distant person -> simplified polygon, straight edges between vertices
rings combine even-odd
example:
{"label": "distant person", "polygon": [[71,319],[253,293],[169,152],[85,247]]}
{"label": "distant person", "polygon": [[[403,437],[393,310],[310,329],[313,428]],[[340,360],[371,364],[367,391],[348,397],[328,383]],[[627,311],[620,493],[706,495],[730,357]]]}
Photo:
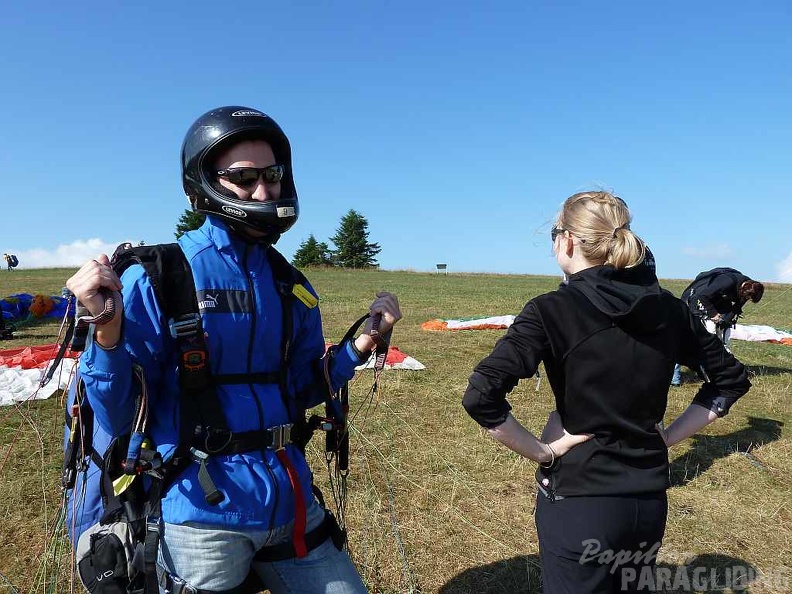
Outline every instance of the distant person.
{"label": "distant person", "polygon": [[[705,326],[709,332],[716,335],[728,350],[730,349],[730,337],[731,331],[742,312],[742,308],[749,300],[755,303],[760,301],[764,292],[763,284],[748,277],[736,269],[725,267],[721,267],[700,273],[681,295],[682,301],[688,305],[693,313]],[[681,385],[681,366],[676,364],[673,374],[671,384],[675,386]]]}
{"label": "distant person", "polygon": [[13,254],[4,253],[4,258],[6,262],[8,271],[12,271],[17,266],[19,262],[17,256]]}
{"label": "distant person", "polygon": [[[630,229],[631,215],[625,203],[607,192],[586,192],[573,195],[564,202],[551,235],[556,260],[569,282],[528,302],[505,335],[474,369],[462,401],[465,409],[491,436],[515,452],[538,463],[536,520],[545,594],[635,592],[654,577],[654,566],[666,525],[669,478],[668,447],[688,437],[727,412],[750,387],[745,368],[700,323],[685,304],[659,286],[643,241]],[[542,361],[555,397],[555,406],[539,440],[513,417],[507,397],[521,379],[532,377]],[[708,377],[687,409],[665,430],[662,426],[674,360],[705,369]],[[601,552],[630,552],[630,559],[605,562],[589,553],[594,542]]]}

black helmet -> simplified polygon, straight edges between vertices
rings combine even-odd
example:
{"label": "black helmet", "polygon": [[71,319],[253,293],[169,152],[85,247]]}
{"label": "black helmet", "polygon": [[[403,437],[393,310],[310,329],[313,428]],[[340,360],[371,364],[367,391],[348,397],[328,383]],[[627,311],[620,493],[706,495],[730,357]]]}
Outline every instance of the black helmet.
{"label": "black helmet", "polygon": [[[296,222],[299,214],[298,199],[293,178],[291,151],[288,139],[277,123],[269,116],[257,110],[240,106],[227,106],[214,109],[199,117],[192,125],[184,138],[181,154],[183,188],[194,210],[218,216],[229,222],[232,229],[237,229],[240,225],[265,233],[263,241],[273,243]],[[218,183],[214,169],[214,160],[219,151],[233,144],[249,139],[262,139],[271,146],[277,163],[285,167],[279,199],[265,202],[242,200]]]}

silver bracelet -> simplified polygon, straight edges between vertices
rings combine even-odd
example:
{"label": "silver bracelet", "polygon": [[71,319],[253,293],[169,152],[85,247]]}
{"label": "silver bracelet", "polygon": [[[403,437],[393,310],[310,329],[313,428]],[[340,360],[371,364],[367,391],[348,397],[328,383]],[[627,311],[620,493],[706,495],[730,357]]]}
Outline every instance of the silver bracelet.
{"label": "silver bracelet", "polygon": [[551,445],[549,444],[543,444],[547,446],[550,451],[551,455],[551,461],[548,463],[550,464],[540,463],[541,468],[550,468],[554,465],[556,458],[556,454]]}

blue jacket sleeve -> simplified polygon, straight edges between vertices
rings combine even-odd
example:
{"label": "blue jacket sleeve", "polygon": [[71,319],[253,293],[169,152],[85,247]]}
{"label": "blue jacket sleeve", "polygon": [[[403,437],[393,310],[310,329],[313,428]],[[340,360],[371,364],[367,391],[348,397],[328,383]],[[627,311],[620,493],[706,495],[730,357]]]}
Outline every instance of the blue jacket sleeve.
{"label": "blue jacket sleeve", "polygon": [[[356,366],[362,363],[348,343],[341,345],[332,356],[326,353],[319,308],[306,309],[300,302],[294,306],[303,309],[300,319],[300,324],[296,331],[291,357],[290,376],[294,393],[302,400],[306,409],[311,408],[325,401],[329,394],[336,391],[354,376]],[[324,371],[326,362],[329,366],[330,385],[328,386]]]}
{"label": "blue jacket sleeve", "polygon": [[[114,349],[103,349],[93,339],[93,327],[90,332],[87,348],[80,358],[79,371],[85,385],[87,397],[94,411],[96,420],[106,432],[114,437],[130,431],[138,389],[133,377],[132,366],[134,362],[142,366],[148,386],[156,385],[162,377],[164,345],[162,316],[151,285],[141,266],[132,266],[122,275],[124,316],[121,339]],[[150,397],[156,397],[154,390],[149,390]]]}

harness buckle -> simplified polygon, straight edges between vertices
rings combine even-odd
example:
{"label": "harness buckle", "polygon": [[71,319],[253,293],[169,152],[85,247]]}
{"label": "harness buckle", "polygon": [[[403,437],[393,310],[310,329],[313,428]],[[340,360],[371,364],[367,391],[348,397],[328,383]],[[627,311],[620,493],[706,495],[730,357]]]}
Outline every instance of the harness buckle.
{"label": "harness buckle", "polygon": [[178,320],[174,318],[169,321],[169,327],[171,336],[175,339],[185,338],[193,336],[197,334],[201,319],[199,314],[195,313],[181,316]]}
{"label": "harness buckle", "polygon": [[288,444],[292,443],[291,438],[291,432],[293,425],[290,423],[269,428],[268,430],[272,437],[272,445],[269,447],[277,451],[284,448]]}
{"label": "harness buckle", "polygon": [[333,419],[328,417],[323,417],[315,416],[315,429],[320,431],[329,432],[334,430],[338,428],[340,424]]}
{"label": "harness buckle", "polygon": [[161,575],[158,579],[159,585],[166,594],[197,594],[198,590],[177,576],[173,575],[163,569]]}
{"label": "harness buckle", "polygon": [[207,453],[200,450],[194,447],[190,447],[190,452],[193,457],[194,461],[201,463],[205,463],[208,460],[209,456]]}

